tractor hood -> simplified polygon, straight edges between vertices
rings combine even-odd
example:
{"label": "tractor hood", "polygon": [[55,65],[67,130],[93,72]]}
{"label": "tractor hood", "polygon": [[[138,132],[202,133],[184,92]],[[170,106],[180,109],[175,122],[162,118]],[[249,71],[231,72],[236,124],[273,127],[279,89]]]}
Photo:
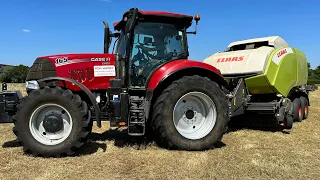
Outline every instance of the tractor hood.
{"label": "tractor hood", "polygon": [[245,50],[234,51],[228,52],[216,53],[206,58],[203,62],[211,65],[219,69],[224,76],[241,75],[259,74],[263,74],[268,61],[270,55],[274,49],[273,47],[264,47],[266,46],[255,49]]}
{"label": "tractor hood", "polygon": [[39,59],[46,58],[44,59],[49,59],[55,66],[56,67],[61,67],[67,65],[79,65],[79,63],[83,63],[90,62],[97,64],[106,65],[114,65],[115,63],[115,55],[113,54],[103,54],[99,53],[95,54],[91,54],[87,53],[88,54],[59,54],[47,56],[43,56],[38,58]]}
{"label": "tractor hood", "polygon": [[[47,56],[41,56],[36,59],[31,67],[26,79],[26,81],[32,81],[52,77],[58,77],[72,79],[77,81],[83,84],[91,90],[100,89],[104,89],[109,87],[109,79],[116,77],[115,54],[88,54],[59,54]],[[74,90],[82,90],[77,86],[75,86],[67,82],[67,88]]]}

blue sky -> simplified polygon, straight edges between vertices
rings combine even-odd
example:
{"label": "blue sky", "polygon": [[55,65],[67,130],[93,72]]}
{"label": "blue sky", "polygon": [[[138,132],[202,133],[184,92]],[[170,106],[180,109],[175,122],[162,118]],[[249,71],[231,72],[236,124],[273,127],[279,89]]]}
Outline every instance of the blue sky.
{"label": "blue sky", "polygon": [[306,53],[308,59],[313,69],[320,64],[320,52],[319,48],[320,36],[320,1],[314,0],[303,1],[299,0],[270,0],[266,1],[236,0],[219,1],[209,0],[192,1],[188,0],[163,0],[159,1],[143,0],[22,0],[3,0],[0,7],[0,63],[16,65],[23,64],[30,66],[37,56],[65,53],[99,53],[103,51],[103,27],[102,20],[106,20],[110,25],[119,20],[124,12],[133,7],[145,10],[168,11],[192,15],[199,13],[201,17],[198,29],[198,35],[189,35],[190,59],[201,61],[208,56],[218,51],[224,50],[230,42],[250,38],[278,35],[284,38],[290,45],[299,49]]}

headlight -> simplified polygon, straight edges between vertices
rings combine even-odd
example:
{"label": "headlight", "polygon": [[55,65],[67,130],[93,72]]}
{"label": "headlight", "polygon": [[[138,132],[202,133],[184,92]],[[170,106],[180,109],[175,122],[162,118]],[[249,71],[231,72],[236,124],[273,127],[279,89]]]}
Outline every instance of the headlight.
{"label": "headlight", "polygon": [[29,89],[39,89],[39,85],[37,81],[33,80],[31,81],[26,81],[26,88]]}

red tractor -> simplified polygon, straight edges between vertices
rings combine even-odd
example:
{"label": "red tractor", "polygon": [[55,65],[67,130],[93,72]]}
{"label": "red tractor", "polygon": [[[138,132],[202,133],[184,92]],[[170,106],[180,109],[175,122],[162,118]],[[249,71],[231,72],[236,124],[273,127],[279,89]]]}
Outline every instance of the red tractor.
{"label": "red tractor", "polygon": [[[92,129],[94,120],[100,128],[102,120],[109,120],[112,125],[127,126],[129,136],[153,136],[158,144],[168,149],[201,150],[212,148],[220,140],[226,131],[229,120],[233,115],[243,114],[246,94],[244,81],[240,80],[228,83],[216,68],[208,64],[197,61],[188,60],[189,53],[188,48],[187,34],[197,34],[187,30],[195,19],[197,25],[200,18],[199,14],[194,17],[186,15],[163,12],[140,11],[135,7],[124,13],[122,20],[114,25],[114,29],[119,32],[112,33],[105,21],[104,54],[66,54],[38,57],[33,64],[27,77],[26,88],[28,95],[24,97],[18,92],[6,91],[1,94],[4,103],[0,103],[1,114],[4,110],[8,117],[12,117],[14,125],[13,131],[17,137],[17,141],[23,145],[24,151],[29,152],[35,155],[50,156],[71,155],[84,144]],[[116,38],[115,53],[108,53],[112,38]],[[292,123],[282,123],[291,128]]]}

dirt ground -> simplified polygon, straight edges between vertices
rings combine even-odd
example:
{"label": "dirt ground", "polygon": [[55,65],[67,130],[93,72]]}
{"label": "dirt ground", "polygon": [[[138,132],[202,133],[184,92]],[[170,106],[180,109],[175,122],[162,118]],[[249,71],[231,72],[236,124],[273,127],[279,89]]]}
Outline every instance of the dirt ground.
{"label": "dirt ground", "polygon": [[[224,147],[202,152],[171,151],[160,148],[153,144],[144,146],[140,138],[130,138],[123,132],[109,129],[108,123],[103,124],[102,130],[94,127],[94,131],[89,141],[75,157],[58,158],[54,159],[37,158],[23,154],[21,147],[17,146],[11,124],[0,124],[0,175],[1,179],[110,179],[211,179],[239,179],[243,180],[250,179],[320,179],[320,120],[319,116],[320,106],[320,89],[310,95],[311,99],[311,105],[309,118],[301,123],[295,123],[293,129],[289,130],[274,132],[258,130],[240,130],[228,133],[222,139]],[[9,89],[17,88],[10,85]]]}

